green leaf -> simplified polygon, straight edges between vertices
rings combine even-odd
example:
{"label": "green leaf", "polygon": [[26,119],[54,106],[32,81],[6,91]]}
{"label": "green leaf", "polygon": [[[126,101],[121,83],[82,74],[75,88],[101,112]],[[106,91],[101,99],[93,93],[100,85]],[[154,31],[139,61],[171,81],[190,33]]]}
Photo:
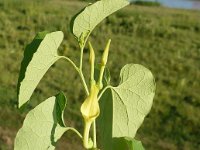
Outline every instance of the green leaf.
{"label": "green leaf", "polygon": [[138,141],[134,139],[132,140],[130,140],[129,143],[131,144],[132,148],[132,150],[145,150],[145,148],[143,146],[141,141]]}
{"label": "green leaf", "polygon": [[87,37],[92,31],[102,20],[116,11],[126,6],[130,3],[128,0],[100,0],[102,1],[98,1],[93,4],[91,4],[83,9],[76,15],[72,18],[71,23],[71,31],[78,40],[79,42],[84,43],[86,42],[87,38]]}
{"label": "green leaf", "polygon": [[59,31],[55,32],[49,33],[45,32],[42,32],[38,33],[34,39],[26,48],[24,53],[24,57],[22,61],[21,66],[18,82],[17,90],[19,103],[19,107],[20,107],[27,102],[30,98],[37,85],[41,79],[50,67],[53,64],[61,57],[57,55],[57,50],[63,39],[63,32]]}
{"label": "green leaf", "polygon": [[121,150],[145,150],[141,142],[142,141],[138,141],[134,139],[126,137],[122,137],[124,138],[114,138],[113,141],[113,150],[118,150],[116,149]]}
{"label": "green leaf", "polygon": [[64,124],[63,116],[64,110],[67,102],[65,96],[61,93],[57,95],[49,98],[40,104],[28,113],[25,119],[22,127],[18,132],[16,137],[15,142],[14,150],[53,150],[55,147],[56,142],[63,134],[65,132],[69,129]]}
{"label": "green leaf", "polygon": [[113,115],[113,109],[112,94],[110,89],[108,89],[102,96],[99,102],[100,108],[100,115],[97,119],[97,129],[99,129],[99,134],[100,144],[100,149],[107,150],[112,150],[112,143],[111,145],[113,138],[112,131],[113,119],[112,121]]}
{"label": "green leaf", "polygon": [[154,79],[152,74],[149,70],[142,66],[137,64],[129,64],[122,68],[120,75],[121,79],[120,85],[118,87],[114,87],[106,91],[102,97],[100,101],[100,109],[101,111],[98,123],[100,130],[100,138],[103,145],[103,149],[108,150],[112,149],[110,144],[113,138],[123,137],[127,137],[134,138],[138,129],[141,125],[145,117],[149,112],[152,106],[153,98],[155,94],[155,84]]}
{"label": "green leaf", "polygon": [[154,78],[151,72],[147,69],[141,65],[129,64],[124,67],[121,71],[120,75],[121,79],[121,84],[117,87],[112,88],[112,94],[114,105],[113,116],[114,126],[113,131],[113,135],[116,137],[125,137],[125,136],[134,138],[137,131],[144,119],[144,118],[149,112],[152,106],[153,100],[153,98],[155,94],[155,85]]}

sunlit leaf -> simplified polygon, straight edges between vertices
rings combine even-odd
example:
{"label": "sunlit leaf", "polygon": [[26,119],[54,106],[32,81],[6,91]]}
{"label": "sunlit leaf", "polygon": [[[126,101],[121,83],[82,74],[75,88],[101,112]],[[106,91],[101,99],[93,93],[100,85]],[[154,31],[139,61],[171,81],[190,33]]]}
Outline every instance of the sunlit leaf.
{"label": "sunlit leaf", "polygon": [[105,18],[116,11],[126,6],[130,3],[128,0],[100,0],[86,7],[82,10],[76,15],[75,15],[71,21],[71,31],[79,41],[80,42],[85,43],[85,41],[87,37],[98,24]]}
{"label": "sunlit leaf", "polygon": [[61,93],[57,95],[49,98],[40,104],[28,113],[22,127],[18,132],[16,137],[14,146],[14,150],[53,150],[55,147],[56,142],[68,129],[65,125],[63,118],[63,113],[67,102],[65,96]]}
{"label": "sunlit leaf", "polygon": [[24,53],[24,57],[22,61],[18,83],[18,90],[17,88],[18,95],[19,107],[20,107],[27,102],[30,98],[33,92],[41,79],[50,67],[53,64],[60,58],[57,54],[57,50],[63,39],[63,32],[59,31],[50,33],[44,32],[42,32],[38,33],[34,39],[26,48]]}
{"label": "sunlit leaf", "polygon": [[100,138],[103,144],[103,149],[108,150],[112,149],[110,143],[114,138],[127,137],[134,138],[138,129],[142,123],[145,117],[149,112],[152,106],[154,94],[155,94],[155,84],[153,76],[151,72],[147,69],[141,65],[134,64],[130,64],[123,67],[120,74],[121,80],[119,86],[111,88],[112,89],[107,90],[103,96],[100,101],[100,108],[101,112],[99,120],[99,126],[100,130],[101,138]]}

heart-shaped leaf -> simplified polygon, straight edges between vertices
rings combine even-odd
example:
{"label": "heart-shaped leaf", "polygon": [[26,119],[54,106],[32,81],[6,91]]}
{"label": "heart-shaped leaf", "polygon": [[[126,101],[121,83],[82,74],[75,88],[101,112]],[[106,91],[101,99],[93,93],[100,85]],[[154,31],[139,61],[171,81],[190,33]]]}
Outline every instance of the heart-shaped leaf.
{"label": "heart-shaped leaf", "polygon": [[68,129],[65,125],[63,118],[63,113],[67,102],[65,96],[61,93],[57,95],[49,98],[37,106],[27,114],[26,119],[25,119],[22,127],[18,132],[16,137],[15,142],[14,150],[53,150],[55,147],[56,142]]}
{"label": "heart-shaped leaf", "polygon": [[128,0],[101,0],[94,3],[95,4],[90,4],[90,5],[86,7],[82,10],[76,15],[72,18],[71,23],[71,31],[77,39],[83,43],[87,42],[86,41],[87,36],[89,35],[96,26],[97,25],[105,18],[116,11],[126,6],[130,3]]}
{"label": "heart-shaped leaf", "polygon": [[61,57],[57,55],[57,50],[63,39],[63,32],[59,31],[50,33],[44,32],[42,32],[38,33],[34,39],[26,48],[24,53],[24,57],[22,61],[21,66],[18,82],[18,87],[17,91],[18,95],[19,107],[20,107],[27,102],[30,98],[33,92],[41,79],[50,67],[53,64]]}
{"label": "heart-shaped leaf", "polygon": [[141,65],[134,64],[131,64],[124,66],[120,73],[121,81],[119,86],[111,88],[111,90],[107,90],[102,97],[100,101],[100,111],[101,111],[98,124],[99,124],[100,132],[101,136],[100,138],[103,144],[103,149],[108,150],[112,149],[109,143],[115,138],[118,137],[127,137],[134,138],[137,131],[144,119],[144,118],[149,112],[152,106],[154,94],[155,94],[155,84],[153,76],[151,72],[147,69]]}

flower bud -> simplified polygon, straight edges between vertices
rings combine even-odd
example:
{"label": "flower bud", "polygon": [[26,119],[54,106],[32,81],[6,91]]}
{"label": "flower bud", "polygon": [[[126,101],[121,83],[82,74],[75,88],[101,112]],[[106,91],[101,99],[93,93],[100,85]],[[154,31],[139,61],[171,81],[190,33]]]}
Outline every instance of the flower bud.
{"label": "flower bud", "polygon": [[101,62],[102,66],[105,66],[107,62],[109,51],[111,40],[110,38],[104,50],[103,56],[102,57],[102,61]]}

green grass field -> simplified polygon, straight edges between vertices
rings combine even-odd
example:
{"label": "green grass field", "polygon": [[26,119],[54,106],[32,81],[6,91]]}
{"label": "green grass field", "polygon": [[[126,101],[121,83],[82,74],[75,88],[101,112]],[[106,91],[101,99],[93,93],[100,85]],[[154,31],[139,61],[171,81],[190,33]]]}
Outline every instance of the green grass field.
{"label": "green grass field", "polygon": [[[132,5],[124,9],[105,19],[94,31],[90,39],[93,43],[96,52],[100,55],[108,39],[112,38],[111,50],[108,65],[110,69],[112,77],[112,82],[115,86],[119,80],[119,71],[126,63],[136,63],[141,64],[151,69],[156,79],[157,87],[156,94],[152,110],[145,120],[143,126],[138,130],[137,138],[143,141],[144,145],[147,150],[196,150],[200,149],[200,93],[199,95],[200,86],[200,12],[189,10],[178,10],[160,7],[154,7],[136,6]],[[16,133],[21,126],[27,112],[20,113],[17,108],[17,103],[16,88],[20,64],[23,57],[23,51],[26,45],[31,42],[37,32],[45,30],[53,31],[61,30],[65,33],[65,38],[58,52],[67,56],[78,62],[79,56],[79,51],[74,38],[70,33],[69,28],[69,23],[72,16],[87,3],[75,1],[55,0],[34,1],[18,0],[0,0],[0,150],[9,150],[13,149],[13,144]],[[64,61],[58,61],[47,73],[37,88],[28,106],[29,110],[33,108],[39,103],[49,97],[56,94],[61,90],[65,93],[68,99],[68,107],[65,114],[66,120],[66,124],[77,127],[82,131],[82,124],[79,109],[81,103],[84,99],[84,92],[79,77],[70,65]],[[58,150],[68,149],[79,150],[83,149],[80,145],[81,141],[71,132],[64,135],[58,144]],[[85,66],[84,71],[88,72],[88,66],[87,64],[89,55],[88,48],[85,48],[84,59]]]}

